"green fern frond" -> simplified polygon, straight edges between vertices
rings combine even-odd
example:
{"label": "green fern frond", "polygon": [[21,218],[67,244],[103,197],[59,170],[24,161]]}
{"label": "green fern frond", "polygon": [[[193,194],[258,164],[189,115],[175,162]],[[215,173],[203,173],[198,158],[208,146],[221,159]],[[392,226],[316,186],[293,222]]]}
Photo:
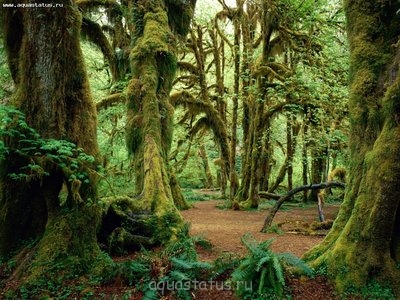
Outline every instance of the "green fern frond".
{"label": "green fern frond", "polygon": [[170,260],[175,268],[180,269],[186,269],[186,270],[194,268],[193,267],[193,262],[186,260],[174,257],[173,256]]}
{"label": "green fern frond", "polygon": [[271,238],[269,239],[264,241],[259,244],[259,248],[260,247],[265,250],[271,251],[270,248],[271,244],[275,241],[275,238]]}
{"label": "green fern frond", "polygon": [[260,281],[259,283],[258,292],[260,295],[263,294],[265,286],[266,281],[265,283],[267,272],[267,268],[263,267],[261,271]]}
{"label": "green fern frond", "polygon": [[279,259],[286,265],[290,266],[296,269],[300,272],[305,274],[307,276],[311,277],[315,274],[314,273],[313,269],[308,266],[304,261],[291,253],[282,253],[278,254]]}
{"label": "green fern frond", "polygon": [[173,257],[170,260],[175,268],[187,270],[198,269],[209,269],[211,268],[211,264],[205,262],[193,261],[184,260],[179,258]]}
{"label": "green fern frond", "polygon": [[273,272],[275,273],[276,278],[281,286],[283,286],[285,285],[285,281],[284,277],[283,270],[281,263],[278,257],[279,256],[274,256],[272,259]]}
{"label": "green fern frond", "polygon": [[176,270],[172,270],[169,274],[168,278],[167,279],[166,277],[167,281],[177,282],[188,281],[191,279],[189,275],[186,273]]}
{"label": "green fern frond", "polygon": [[159,298],[157,290],[153,289],[148,289],[143,296],[142,300],[159,300]]}
{"label": "green fern frond", "polygon": [[274,291],[277,291],[279,288],[278,283],[276,278],[276,274],[274,273],[274,269],[271,263],[270,265],[269,263],[268,268],[268,284],[272,287]]}
{"label": "green fern frond", "polygon": [[264,265],[265,264],[271,261],[271,257],[269,255],[264,257],[263,257],[257,262],[256,271],[260,271],[260,270]]}
{"label": "green fern frond", "polygon": [[[253,278],[255,274],[254,273],[254,268],[250,267],[246,268],[241,268],[241,266],[240,266],[231,274],[232,280],[237,282],[240,281],[251,281]],[[253,265],[248,265],[251,266]]]}
{"label": "green fern frond", "polygon": [[241,241],[242,243],[246,248],[249,252],[249,253],[253,253],[253,250],[256,246],[256,242],[254,238],[251,234],[247,233],[241,237]]}

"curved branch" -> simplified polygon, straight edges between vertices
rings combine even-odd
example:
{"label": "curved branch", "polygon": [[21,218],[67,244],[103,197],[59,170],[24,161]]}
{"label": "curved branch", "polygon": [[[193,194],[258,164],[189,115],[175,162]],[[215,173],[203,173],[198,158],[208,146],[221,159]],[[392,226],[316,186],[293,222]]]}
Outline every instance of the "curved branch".
{"label": "curved branch", "polygon": [[223,10],[224,11],[222,11],[218,13],[217,14],[214,21],[214,25],[219,36],[228,44],[231,49],[233,48],[233,45],[231,41],[229,41],[229,40],[221,30],[219,26],[218,21],[219,19],[223,20],[223,19],[227,18],[228,14],[228,12]]}
{"label": "curved branch", "polygon": [[199,74],[199,70],[198,67],[188,62],[180,61],[179,61],[177,65],[179,70],[183,71],[187,71],[192,74],[194,75],[198,75]]}
{"label": "curved branch", "polygon": [[274,79],[276,79],[282,82],[285,80],[285,77],[280,75],[270,67],[266,65],[262,65],[264,66],[260,66],[254,71],[254,75],[257,76],[269,76],[269,75]]}
{"label": "curved branch", "polygon": [[270,107],[263,115],[263,119],[265,120],[272,117],[274,114],[282,111],[286,108],[291,106],[295,104],[299,104],[298,101],[294,100],[295,99],[291,100],[291,98],[289,101],[283,102],[278,103]]}
{"label": "curved branch", "polygon": [[99,7],[103,7],[108,8],[113,7],[118,9],[121,7],[120,6],[116,1],[112,0],[79,0],[75,2],[78,7],[83,11],[87,11],[93,8]]}
{"label": "curved branch", "polygon": [[116,62],[116,58],[114,52],[110,43],[101,28],[99,24],[86,17],[83,17],[82,26],[81,25],[82,34],[90,41],[99,47],[108,63],[109,63],[111,72],[114,80],[117,72]]}
{"label": "curved branch", "polygon": [[173,106],[183,106],[189,108],[191,113],[194,115],[201,113],[205,113],[207,117],[202,118],[198,120],[196,124],[193,128],[191,133],[193,134],[198,132],[200,128],[211,128],[220,145],[221,151],[221,155],[225,161],[227,169],[229,173],[230,168],[229,164],[230,154],[228,138],[225,125],[218,112],[210,103],[199,101],[196,99],[189,93],[185,91],[175,93],[170,96],[170,100]]}
{"label": "curved branch", "polygon": [[270,212],[266,219],[265,218],[264,224],[261,230],[261,232],[266,232],[271,225],[274,217],[279,209],[283,203],[285,201],[291,198],[295,194],[305,190],[316,190],[336,187],[344,189],[345,188],[345,184],[340,182],[332,181],[328,182],[318,184],[304,185],[296,188],[290,191],[286,194],[281,197],[275,204],[273,208],[271,208]]}
{"label": "curved branch", "polygon": [[278,200],[284,196],[282,195],[281,195],[265,191],[260,191],[258,194],[259,197],[262,198],[267,199],[271,199]]}

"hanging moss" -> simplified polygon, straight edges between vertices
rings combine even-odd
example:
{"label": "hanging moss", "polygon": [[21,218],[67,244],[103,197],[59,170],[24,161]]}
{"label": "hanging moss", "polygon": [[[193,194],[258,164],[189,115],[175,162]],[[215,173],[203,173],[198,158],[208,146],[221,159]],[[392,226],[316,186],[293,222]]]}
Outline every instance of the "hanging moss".
{"label": "hanging moss", "polygon": [[[169,94],[171,90],[177,67],[176,50],[176,38],[171,30],[164,1],[158,0],[142,1],[138,0],[136,4],[134,15],[135,24],[134,37],[134,47],[130,54],[132,78],[127,90],[128,119],[127,126],[127,143],[130,151],[134,156],[137,178],[136,185],[137,199],[133,200],[135,208],[151,212],[150,224],[152,244],[164,243],[175,238],[182,228],[183,220],[176,206],[187,207],[174,176],[168,166],[168,156],[172,140],[174,111],[169,99]],[[119,239],[124,240],[130,239],[128,230],[122,230],[117,235]]]}
{"label": "hanging moss", "polygon": [[[165,12],[160,8],[155,8],[156,13],[149,12],[144,15],[143,21],[145,25],[144,31],[142,36],[138,39],[136,44],[134,48],[131,53],[130,58],[133,63],[138,62],[150,55],[169,55],[172,49],[174,38],[169,29],[168,24],[168,20]],[[135,76],[135,68],[133,68],[134,74]]]}
{"label": "hanging moss", "polygon": [[167,7],[168,13],[169,26],[171,27],[172,31],[176,33],[181,36],[186,36],[189,30],[189,26],[194,14],[194,9],[196,4],[196,0],[166,0],[165,3]]}

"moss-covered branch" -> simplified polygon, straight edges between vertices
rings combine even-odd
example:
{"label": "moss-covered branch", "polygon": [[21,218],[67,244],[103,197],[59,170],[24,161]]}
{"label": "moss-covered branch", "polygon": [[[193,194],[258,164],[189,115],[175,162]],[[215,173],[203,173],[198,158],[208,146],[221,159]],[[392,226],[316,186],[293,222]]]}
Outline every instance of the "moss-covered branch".
{"label": "moss-covered branch", "polygon": [[317,184],[306,185],[298,187],[290,191],[278,199],[273,208],[271,208],[270,212],[266,219],[265,218],[264,224],[261,230],[261,232],[267,232],[267,231],[271,225],[274,217],[279,209],[286,200],[288,200],[297,193],[298,193],[305,190],[316,190],[336,187],[341,188],[345,188],[345,184],[344,183],[332,181],[333,182],[328,182]]}
{"label": "moss-covered branch", "polygon": [[101,7],[110,8],[115,8],[116,10],[120,10],[120,5],[117,1],[111,0],[78,0],[74,3],[83,11],[90,11],[90,9]]}
{"label": "moss-covered branch", "polygon": [[107,96],[108,97],[102,99],[98,102],[96,104],[96,108],[98,112],[109,107],[119,103],[125,103],[126,99],[126,95],[123,93],[116,93],[118,94],[114,94]]}
{"label": "moss-covered branch", "polygon": [[84,16],[81,31],[83,36],[96,45],[97,45],[102,52],[106,60],[109,64],[112,76],[114,81],[118,78],[117,72],[116,59],[114,51],[111,45],[99,24]]}
{"label": "moss-covered branch", "polygon": [[189,93],[185,91],[181,91],[183,92],[178,92],[171,95],[171,101],[174,106],[183,106],[188,108],[191,114],[196,115],[201,113],[205,113],[207,117],[200,118],[193,127],[191,131],[192,135],[197,133],[200,129],[209,128],[212,130],[220,145],[221,152],[221,156],[224,161],[228,171],[230,170],[229,162],[230,158],[230,153],[228,137],[225,125],[218,112],[210,103],[204,101],[200,101],[196,99]]}

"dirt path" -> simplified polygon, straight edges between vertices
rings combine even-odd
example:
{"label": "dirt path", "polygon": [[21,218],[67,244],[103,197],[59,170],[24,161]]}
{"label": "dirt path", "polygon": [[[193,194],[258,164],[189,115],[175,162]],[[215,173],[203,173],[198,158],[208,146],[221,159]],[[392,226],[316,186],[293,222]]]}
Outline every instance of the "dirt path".
{"label": "dirt path", "polygon": [[[258,240],[265,240],[272,237],[276,238],[272,245],[272,249],[277,252],[291,252],[299,257],[305,252],[322,240],[324,236],[306,235],[297,232],[309,231],[311,223],[318,223],[318,215],[316,207],[294,208],[287,210],[280,210],[275,217],[274,224],[280,224],[284,233],[280,235],[273,233],[259,233],[268,211],[240,211],[224,210],[217,207],[222,205],[224,201],[211,200],[195,203],[193,208],[182,212],[185,220],[191,223],[191,234],[203,236],[213,244],[213,251],[199,250],[200,260],[214,260],[224,252],[239,254],[246,254],[246,251],[240,240],[245,233],[250,232]],[[317,276],[317,277],[304,280],[293,277],[288,282],[291,298],[295,300],[337,300],[332,286],[325,277]],[[204,300],[237,299],[231,291],[211,291],[196,292],[196,299]],[[335,218],[339,209],[338,205],[326,205],[324,213],[327,220]]]}
{"label": "dirt path", "polygon": [[[195,203],[193,208],[182,212],[185,220],[191,223],[191,234],[202,236],[210,241],[214,247],[214,251],[201,253],[202,259],[209,260],[213,259],[220,254],[224,252],[241,253],[245,253],[245,248],[241,243],[240,238],[247,232],[252,233],[255,238],[261,241],[272,237],[276,238],[272,246],[273,250],[279,252],[291,252],[297,256],[301,255],[323,239],[323,236],[316,236],[299,234],[293,233],[299,229],[319,220],[316,208],[311,207],[303,208],[294,208],[279,211],[275,217],[274,223],[283,224],[282,228],[285,232],[284,234],[266,233],[259,233],[268,211],[240,211],[224,210],[217,207],[218,205],[222,205],[224,201],[210,200]],[[336,215],[339,208],[337,205],[327,205],[324,210],[326,219],[333,219]]]}

